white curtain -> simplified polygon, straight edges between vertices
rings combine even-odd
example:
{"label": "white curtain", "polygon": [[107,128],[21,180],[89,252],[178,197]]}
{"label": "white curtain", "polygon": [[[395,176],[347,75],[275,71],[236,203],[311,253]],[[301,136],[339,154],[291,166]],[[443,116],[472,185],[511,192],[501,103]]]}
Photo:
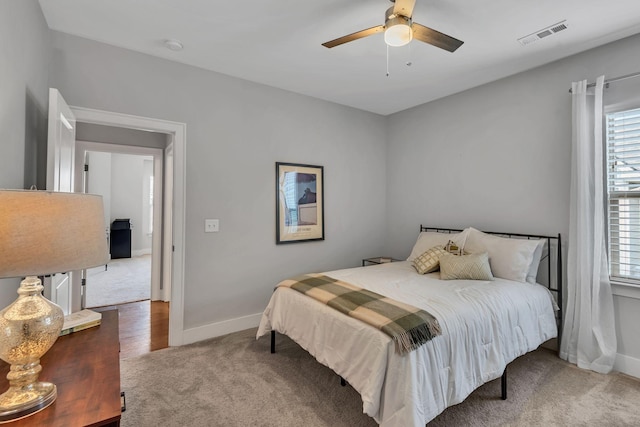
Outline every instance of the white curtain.
{"label": "white curtain", "polygon": [[609,279],[605,232],[604,171],[604,152],[602,127],[603,119],[603,97],[604,75],[597,79],[595,94],[587,94],[587,80],[572,83],[573,109],[573,121],[570,209],[570,226],[567,271],[567,305],[561,343],[560,356],[580,367],[602,373],[611,372],[614,363],[617,348],[612,295]]}

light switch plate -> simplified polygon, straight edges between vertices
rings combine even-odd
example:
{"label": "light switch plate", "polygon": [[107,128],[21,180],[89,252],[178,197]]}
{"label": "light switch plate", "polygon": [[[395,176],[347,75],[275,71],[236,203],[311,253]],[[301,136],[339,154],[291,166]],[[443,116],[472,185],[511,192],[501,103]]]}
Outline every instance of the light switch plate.
{"label": "light switch plate", "polygon": [[209,233],[214,232],[218,232],[219,230],[219,220],[217,219],[205,219],[205,232]]}

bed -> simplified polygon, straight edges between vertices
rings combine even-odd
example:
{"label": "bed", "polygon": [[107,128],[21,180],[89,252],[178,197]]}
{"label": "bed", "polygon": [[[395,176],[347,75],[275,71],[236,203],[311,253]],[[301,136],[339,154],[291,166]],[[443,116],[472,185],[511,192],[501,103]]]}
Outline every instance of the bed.
{"label": "bed", "polygon": [[[275,351],[275,331],[287,335],[324,365],[329,367],[361,395],[364,411],[383,427],[402,426],[423,426],[448,407],[461,402],[472,392],[484,383],[502,377],[503,398],[506,398],[506,367],[512,361],[558,335],[562,289],[560,236],[546,236],[505,233],[484,233],[474,229],[456,230],[420,226],[420,234],[407,261],[330,271],[323,274],[428,311],[438,319],[442,333],[407,354],[398,354],[392,338],[377,329],[289,288],[277,287],[263,314],[256,338],[272,333],[272,352]],[[487,253],[494,280],[441,280],[438,271],[419,275],[414,266],[418,257],[438,243],[437,248],[456,241],[462,253]],[[513,280],[512,273],[517,273],[517,280]]]}

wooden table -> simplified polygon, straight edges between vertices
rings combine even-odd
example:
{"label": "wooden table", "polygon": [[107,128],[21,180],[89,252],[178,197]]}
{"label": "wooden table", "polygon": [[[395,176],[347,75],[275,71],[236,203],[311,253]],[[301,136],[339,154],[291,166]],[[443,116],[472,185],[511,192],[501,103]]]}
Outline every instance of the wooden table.
{"label": "wooden table", "polygon": [[[103,311],[101,325],[58,338],[54,345],[41,360],[43,369],[40,375],[39,380],[53,382],[57,387],[57,399],[53,404],[41,411],[25,418],[4,425],[9,426],[62,426],[66,427],[85,426],[119,426],[121,415],[119,350],[118,310]],[[6,378],[9,367],[5,362],[0,361],[0,392],[4,392],[9,387]]]}

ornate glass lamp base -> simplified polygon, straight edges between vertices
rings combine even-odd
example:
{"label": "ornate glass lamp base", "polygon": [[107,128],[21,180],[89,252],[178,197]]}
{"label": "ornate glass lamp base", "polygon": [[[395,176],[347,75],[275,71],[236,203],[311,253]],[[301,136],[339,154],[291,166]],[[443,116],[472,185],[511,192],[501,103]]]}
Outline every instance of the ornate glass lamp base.
{"label": "ornate glass lamp base", "polygon": [[57,390],[54,384],[46,382],[36,382],[22,388],[14,388],[12,387],[0,396],[0,423],[7,423],[28,416],[45,408],[52,404],[55,400],[57,396]]}

